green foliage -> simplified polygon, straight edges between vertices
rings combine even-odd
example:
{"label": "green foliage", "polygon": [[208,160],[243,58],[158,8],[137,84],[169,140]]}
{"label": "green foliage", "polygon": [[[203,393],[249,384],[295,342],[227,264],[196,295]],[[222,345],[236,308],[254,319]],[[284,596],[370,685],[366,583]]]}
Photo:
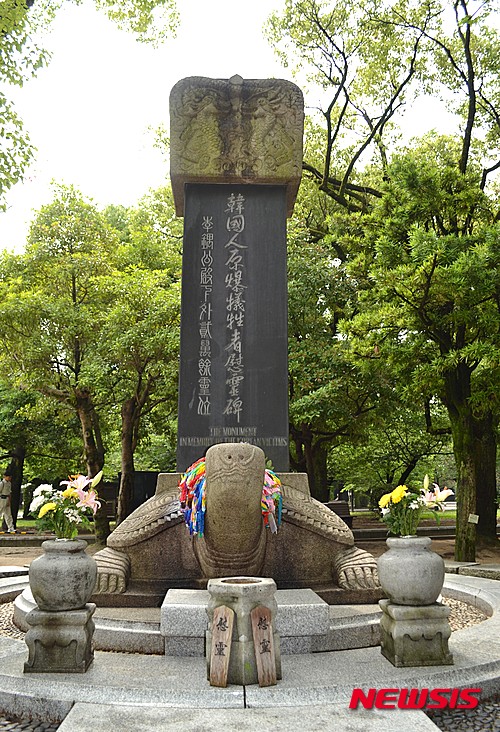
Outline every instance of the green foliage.
{"label": "green foliage", "polygon": [[[88,429],[98,443],[116,455],[118,445],[123,444],[125,416],[131,405],[135,405],[130,444],[133,451],[143,441],[145,453],[138,460],[142,468],[172,468],[172,449],[175,439],[179,345],[180,281],[179,221],[174,217],[170,192],[165,189],[149,193],[134,211],[111,206],[102,214],[73,187],[56,186],[54,200],[38,212],[31,228],[25,255],[4,254],[0,263],[0,333],[5,344],[0,360],[0,377],[5,381],[5,444],[23,444],[27,451],[26,468],[30,475],[54,478],[72,468],[75,473],[86,469],[87,446],[82,450],[82,429]],[[119,459],[115,458],[105,467],[110,475],[121,468]],[[84,428],[85,413],[89,410],[90,421]],[[155,465],[146,462],[149,454]],[[0,446],[4,437],[0,428]]]}
{"label": "green foliage", "polygon": [[426,473],[434,477],[446,475],[447,480],[455,475],[447,464],[450,451],[450,435],[446,433],[449,423],[446,415],[438,405],[433,405],[432,414],[434,422],[439,424],[444,433],[435,435],[427,433],[421,401],[417,398],[412,402],[410,389],[404,387],[404,375],[395,376],[391,399],[384,398],[380,403],[369,428],[356,444],[351,441],[339,446],[330,456],[329,471],[342,484],[348,485],[356,493],[368,496],[368,505],[376,509],[381,496],[399,484],[420,485]]}
{"label": "green foliage", "polygon": [[[4,87],[8,84],[21,86],[43,66],[48,62],[49,55],[34,39],[35,35],[40,35],[53,17],[54,7],[57,3],[51,3],[46,0],[40,0],[35,7],[29,8],[23,0],[3,0],[0,15],[0,81]],[[4,92],[0,92],[0,210],[5,210],[5,193],[17,182],[23,178],[24,173],[34,157],[34,150],[20,118],[16,112],[13,104]]]}
{"label": "green foliage", "polygon": [[18,362],[20,383],[34,385],[38,390],[43,383],[45,392],[60,393],[62,400],[69,399],[70,392],[76,387],[91,387],[91,380],[88,369],[102,319],[103,294],[99,289],[99,278],[112,267],[112,256],[116,248],[116,237],[92,204],[84,199],[75,189],[61,186],[55,189],[55,201],[41,209],[32,225],[22,268],[22,277],[9,282],[3,303],[5,335],[13,358]]}
{"label": "green foliage", "polygon": [[[500,167],[500,35],[490,21],[495,2],[430,0],[362,1],[303,0],[285,3],[284,11],[271,16],[267,33],[281,56],[320,88],[322,131],[309,124],[304,173],[338,208],[323,202],[317,207],[308,193],[311,213],[303,216],[311,241],[326,247],[325,264],[335,251],[346,292],[355,290],[341,302],[335,321],[338,345],[334,351],[322,339],[298,403],[307,420],[319,420],[328,400],[341,392],[316,377],[316,369],[326,375],[321,356],[327,353],[348,367],[345,374],[331,367],[331,378],[348,385],[347,373],[375,373],[380,402],[393,398],[378,385],[393,382],[397,406],[413,402],[426,408],[426,429],[435,431],[428,406],[438,397],[446,407],[452,432],[458,479],[458,520],[457,559],[473,559],[474,528],[468,524],[468,513],[480,513],[479,532],[495,535],[495,449],[498,420],[499,341],[499,190],[491,175]],[[446,137],[433,133],[398,150],[393,126],[405,102],[427,93],[441,97],[456,114],[456,132]],[[323,304],[318,302],[318,322],[326,326]],[[377,420],[388,414],[377,405]]]}
{"label": "green foliage", "polygon": [[160,43],[174,34],[179,21],[175,0],[95,0],[96,7],[103,10],[121,29],[134,33],[138,41],[155,44]]}
{"label": "green foliage", "polygon": [[59,477],[65,476],[68,470],[75,474],[85,468],[81,458],[81,444],[80,425],[77,419],[53,400],[45,397],[34,390],[20,389],[10,382],[12,362],[8,359],[0,361],[0,368],[6,370],[7,375],[0,380],[0,448],[3,454],[10,454],[17,448],[27,451],[24,466],[24,480],[43,476],[45,481],[53,481]]}

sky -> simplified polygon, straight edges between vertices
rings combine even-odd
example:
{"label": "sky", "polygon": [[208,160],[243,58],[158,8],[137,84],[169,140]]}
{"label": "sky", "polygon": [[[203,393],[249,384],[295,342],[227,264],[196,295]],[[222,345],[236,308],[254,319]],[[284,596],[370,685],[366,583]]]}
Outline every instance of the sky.
{"label": "sky", "polygon": [[[161,152],[154,147],[154,130],[161,124],[168,129],[170,89],[181,79],[192,75],[227,79],[237,73],[244,78],[281,78],[294,81],[290,70],[283,67],[263,36],[262,28],[271,11],[284,7],[284,0],[253,0],[246,2],[231,0],[178,0],[181,24],[176,37],[169,39],[159,48],[137,42],[133,34],[121,31],[94,7],[92,0],[83,0],[81,5],[64,2],[44,46],[52,51],[52,62],[21,88],[13,87],[7,90],[37,150],[36,161],[28,171],[24,182],[16,184],[8,194],[6,213],[0,212],[0,250],[23,251],[30,222],[39,208],[53,199],[52,182],[74,185],[100,208],[110,204],[133,206],[150,190],[166,183],[169,164]],[[407,137],[422,134],[436,124],[437,118],[443,116],[436,100],[428,99],[411,106],[405,114]]]}
{"label": "sky", "polygon": [[74,185],[101,208],[109,204],[133,205],[149,190],[165,183],[169,165],[160,151],[154,148],[153,129],[162,124],[168,127],[170,89],[181,79],[190,76],[225,78],[238,74],[244,78],[292,78],[289,71],[283,68],[262,35],[262,27],[270,12],[283,4],[280,0],[253,0],[249,3],[236,3],[229,0],[178,0],[182,23],[175,39],[170,39],[158,49],[137,42],[132,34],[121,31],[101,13],[97,12],[90,0],[85,0],[81,6],[65,3],[45,44],[53,53],[51,63],[21,88],[13,87],[7,90],[37,150],[36,161],[27,173],[25,182],[16,184],[8,194],[7,211],[0,214],[0,249],[22,252],[33,212],[52,200],[51,181]]}

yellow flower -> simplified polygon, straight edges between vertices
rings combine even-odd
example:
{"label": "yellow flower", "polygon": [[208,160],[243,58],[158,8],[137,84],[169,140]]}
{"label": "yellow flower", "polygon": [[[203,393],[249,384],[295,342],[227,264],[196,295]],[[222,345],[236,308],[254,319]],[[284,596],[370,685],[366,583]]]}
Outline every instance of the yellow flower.
{"label": "yellow flower", "polygon": [[408,489],[405,485],[399,485],[394,489],[390,495],[391,495],[391,499],[394,504],[395,504],[401,501],[402,499],[406,494]]}
{"label": "yellow flower", "polygon": [[56,509],[57,508],[57,504],[53,502],[48,502],[41,507],[38,517],[40,520],[47,513]]}
{"label": "yellow flower", "polygon": [[379,507],[384,509],[391,500],[392,494],[385,494],[380,498],[379,503]]}
{"label": "yellow flower", "polygon": [[71,487],[69,487],[62,492],[62,496],[65,498],[78,498],[78,494],[75,488]]}

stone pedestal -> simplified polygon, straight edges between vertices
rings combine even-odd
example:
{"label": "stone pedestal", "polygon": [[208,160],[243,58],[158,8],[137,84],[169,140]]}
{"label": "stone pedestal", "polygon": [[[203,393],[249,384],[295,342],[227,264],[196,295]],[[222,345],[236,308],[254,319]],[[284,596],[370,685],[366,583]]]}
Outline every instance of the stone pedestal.
{"label": "stone pedestal", "polygon": [[423,606],[407,606],[394,604],[385,598],[378,603],[383,612],[380,624],[381,636],[381,652],[395,667],[406,667],[448,665],[453,665],[453,657],[448,648],[448,642],[451,632],[448,620],[450,609],[446,606],[439,603]]}
{"label": "stone pedestal", "polygon": [[273,579],[256,577],[211,578],[208,583],[209,601],[207,609],[209,625],[206,636],[207,660],[207,674],[210,679],[210,650],[212,643],[211,627],[216,607],[225,606],[230,608],[235,612],[227,682],[231,684],[246,685],[259,683],[251,620],[251,613],[254,608],[261,606],[270,609],[276,668],[276,677],[281,680],[281,659],[279,641],[279,636],[276,631],[276,621],[277,605],[275,597],[276,585]]}
{"label": "stone pedestal", "polygon": [[36,607],[27,614],[26,619],[29,625],[25,640],[29,650],[29,657],[24,666],[24,673],[38,672],[43,673],[85,673],[94,658],[92,640],[95,626],[92,617],[96,608],[95,603],[89,603],[79,610],[55,612],[44,611]]}

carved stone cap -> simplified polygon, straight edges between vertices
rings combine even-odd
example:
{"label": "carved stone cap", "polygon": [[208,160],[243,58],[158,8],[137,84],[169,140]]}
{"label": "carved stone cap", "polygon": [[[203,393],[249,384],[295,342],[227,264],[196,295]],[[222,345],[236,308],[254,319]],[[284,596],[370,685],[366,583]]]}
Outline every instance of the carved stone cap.
{"label": "carved stone cap", "polygon": [[184,184],[189,183],[238,183],[283,185],[287,187],[288,216],[291,215],[301,177],[304,107],[302,91],[294,84],[281,79],[245,80],[238,76],[227,79],[214,79],[203,77],[188,77],[176,83],[170,94],[170,173],[177,216],[184,216]]}

